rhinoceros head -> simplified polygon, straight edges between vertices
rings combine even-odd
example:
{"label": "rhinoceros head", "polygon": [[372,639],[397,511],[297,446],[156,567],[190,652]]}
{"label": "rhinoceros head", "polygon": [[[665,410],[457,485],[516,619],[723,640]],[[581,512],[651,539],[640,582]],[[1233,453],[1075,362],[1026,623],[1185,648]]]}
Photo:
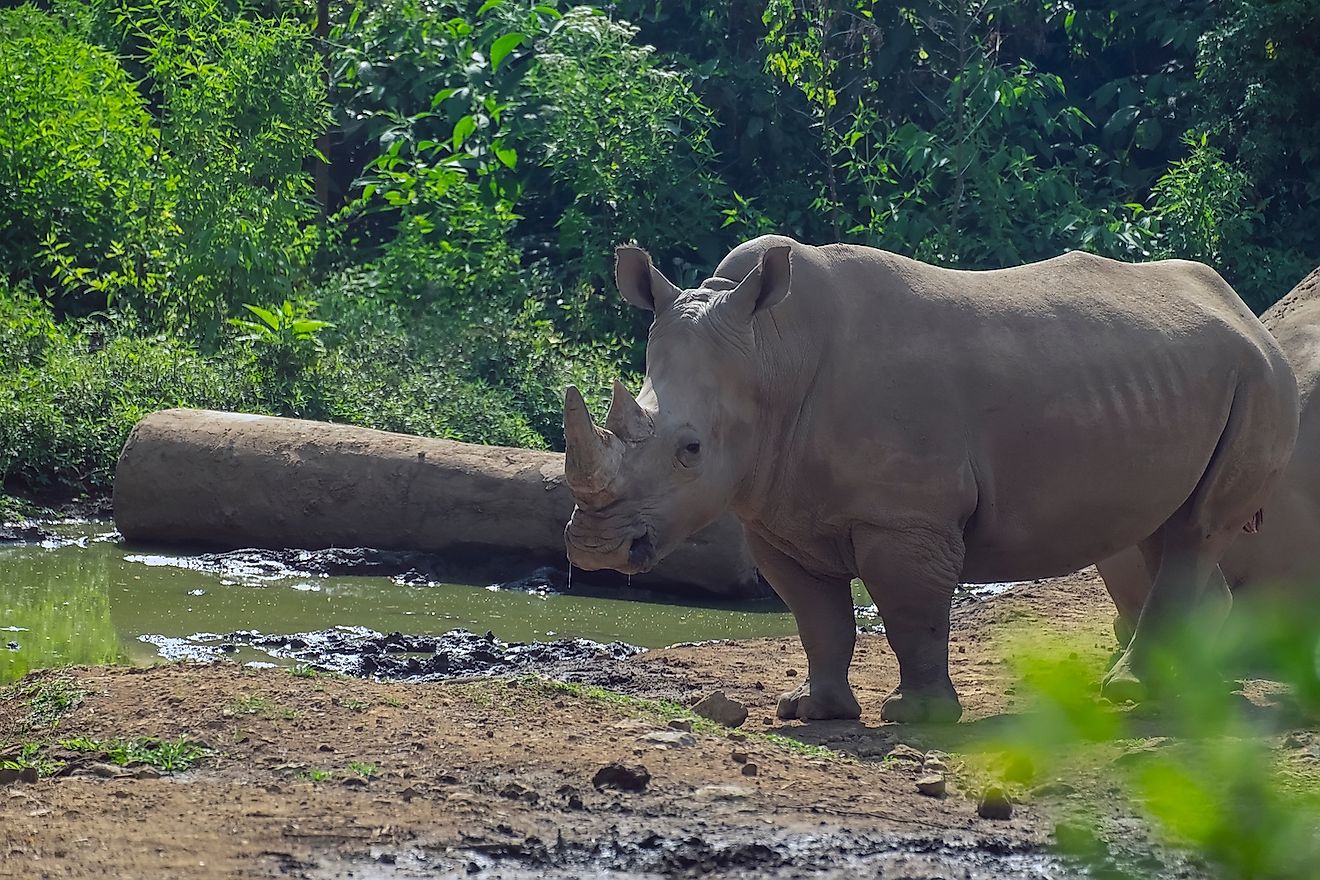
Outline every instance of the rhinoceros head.
{"label": "rhinoceros head", "polygon": [[616,253],[616,282],[627,302],[655,313],[647,344],[647,373],[637,399],[615,379],[612,402],[603,427],[595,425],[579,391],[570,385],[565,394],[566,479],[577,504],[566,530],[568,557],[575,566],[590,570],[609,568],[630,574],[647,571],[690,536],[727,510],[752,467],[758,443],[758,407],[763,404],[752,316],[775,305],[788,294],[791,269],[789,247],[769,248],[741,281],[715,277],[694,290],[680,290],[655,268],[648,254],[636,247],[621,247]]}

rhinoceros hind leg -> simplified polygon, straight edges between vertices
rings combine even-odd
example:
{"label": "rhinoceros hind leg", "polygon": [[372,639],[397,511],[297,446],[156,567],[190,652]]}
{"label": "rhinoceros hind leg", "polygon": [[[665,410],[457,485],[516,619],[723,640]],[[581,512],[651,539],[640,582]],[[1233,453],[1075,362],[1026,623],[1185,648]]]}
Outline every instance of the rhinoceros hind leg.
{"label": "rhinoceros hind leg", "polygon": [[748,529],[748,546],[761,573],[794,615],[808,663],[808,677],[797,689],[780,697],[777,712],[778,718],[807,720],[856,719],[860,717],[860,708],[847,679],[855,644],[855,617],[849,578],[845,576],[823,577],[810,573],[794,560]]}
{"label": "rhinoceros hind leg", "polygon": [[855,532],[854,540],[863,579],[885,625],[887,639],[899,662],[900,684],[883,704],[882,719],[894,722],[955,722],[963,712],[949,675],[948,652],[951,601],[962,566],[963,545],[960,531],[910,527],[899,530],[875,529]]}

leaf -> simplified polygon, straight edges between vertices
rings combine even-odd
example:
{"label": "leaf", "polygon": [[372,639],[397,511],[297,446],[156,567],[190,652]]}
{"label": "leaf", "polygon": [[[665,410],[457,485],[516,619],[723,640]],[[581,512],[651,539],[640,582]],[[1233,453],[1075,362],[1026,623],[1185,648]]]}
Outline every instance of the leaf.
{"label": "leaf", "polygon": [[507,148],[495,147],[494,152],[498,160],[509,169],[514,169],[517,162],[517,153],[515,148]]}
{"label": "leaf", "polygon": [[1140,114],[1140,108],[1134,105],[1126,105],[1118,109],[1104,125],[1103,129],[1105,136],[1114,136],[1126,129]]}
{"label": "leaf", "polygon": [[260,318],[264,322],[272,329],[278,330],[280,326],[280,318],[276,313],[264,308],[250,304],[244,304],[244,307]]}
{"label": "leaf", "polygon": [[490,61],[493,70],[498,70],[501,62],[511,51],[522,43],[526,37],[523,33],[514,32],[502,36],[495,40],[490,51]]}
{"label": "leaf", "polygon": [[1142,149],[1152,149],[1160,143],[1163,137],[1162,128],[1158,120],[1147,118],[1138,123],[1134,136],[1135,145]]}
{"label": "leaf", "polygon": [[452,140],[453,148],[456,150],[464,143],[469,136],[475,132],[477,127],[476,122],[473,116],[469,114],[464,116],[458,120],[454,127],[452,135]]}
{"label": "leaf", "polygon": [[295,334],[311,334],[326,328],[333,327],[333,323],[328,321],[313,319],[302,318],[293,320],[290,326],[292,330]]}
{"label": "leaf", "polygon": [[479,8],[477,11],[477,16],[481,16],[490,10],[502,4],[504,0],[486,0]]}

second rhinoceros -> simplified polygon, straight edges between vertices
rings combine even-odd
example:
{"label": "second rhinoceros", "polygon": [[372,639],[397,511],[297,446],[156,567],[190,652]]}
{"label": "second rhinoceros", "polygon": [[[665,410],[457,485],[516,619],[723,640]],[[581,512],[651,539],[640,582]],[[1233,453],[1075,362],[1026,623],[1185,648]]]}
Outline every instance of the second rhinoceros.
{"label": "second rhinoceros", "polygon": [[754,560],[796,618],[809,669],[807,681],[778,701],[780,718],[859,718],[847,673],[856,640],[850,580],[859,576],[878,607],[900,667],[900,682],[881,708],[885,721],[956,720],[962,713],[948,670],[949,609],[956,584],[1059,576],[1139,542],[1158,542],[1166,559],[1132,643],[1104,683],[1107,696],[1137,693],[1159,622],[1223,586],[1216,565],[1225,547],[1253,517],[1289,458],[1297,428],[1297,384],[1275,341],[1212,268],[1183,260],[1131,265],[1078,252],[1003,271],[954,271],[871,248],[847,245],[809,246],[773,235],[737,246],[697,289],[680,290],[636,247],[618,249],[615,281],[629,303],[653,311],[644,384],[637,399],[617,382],[604,428],[595,425],[575,387],[565,392],[566,476],[577,505],[565,531],[569,558],[581,568],[642,572],[728,508],[744,523]]}

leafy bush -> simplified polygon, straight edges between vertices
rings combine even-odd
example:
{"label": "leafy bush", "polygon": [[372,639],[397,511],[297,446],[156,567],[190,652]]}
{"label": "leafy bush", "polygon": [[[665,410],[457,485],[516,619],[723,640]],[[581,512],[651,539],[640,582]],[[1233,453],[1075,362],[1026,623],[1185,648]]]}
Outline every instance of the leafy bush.
{"label": "leafy bush", "polygon": [[[68,31],[60,22],[28,5],[0,12],[0,77],[7,91],[0,105],[0,193],[0,257],[11,279],[29,279],[45,290],[51,282],[40,255],[58,250],[72,267],[99,267],[107,254],[129,238],[131,207],[147,198],[146,174],[155,136],[143,100],[114,55]],[[93,304],[65,303],[72,310],[105,305],[103,300]]]}
{"label": "leafy bush", "polygon": [[31,490],[65,487],[104,491],[110,487],[116,460],[133,424],[154,410],[178,406],[247,410],[254,409],[249,390],[236,382],[234,369],[197,354],[192,348],[162,337],[116,336],[107,340],[98,330],[50,340],[44,361],[0,374],[0,481]]}

